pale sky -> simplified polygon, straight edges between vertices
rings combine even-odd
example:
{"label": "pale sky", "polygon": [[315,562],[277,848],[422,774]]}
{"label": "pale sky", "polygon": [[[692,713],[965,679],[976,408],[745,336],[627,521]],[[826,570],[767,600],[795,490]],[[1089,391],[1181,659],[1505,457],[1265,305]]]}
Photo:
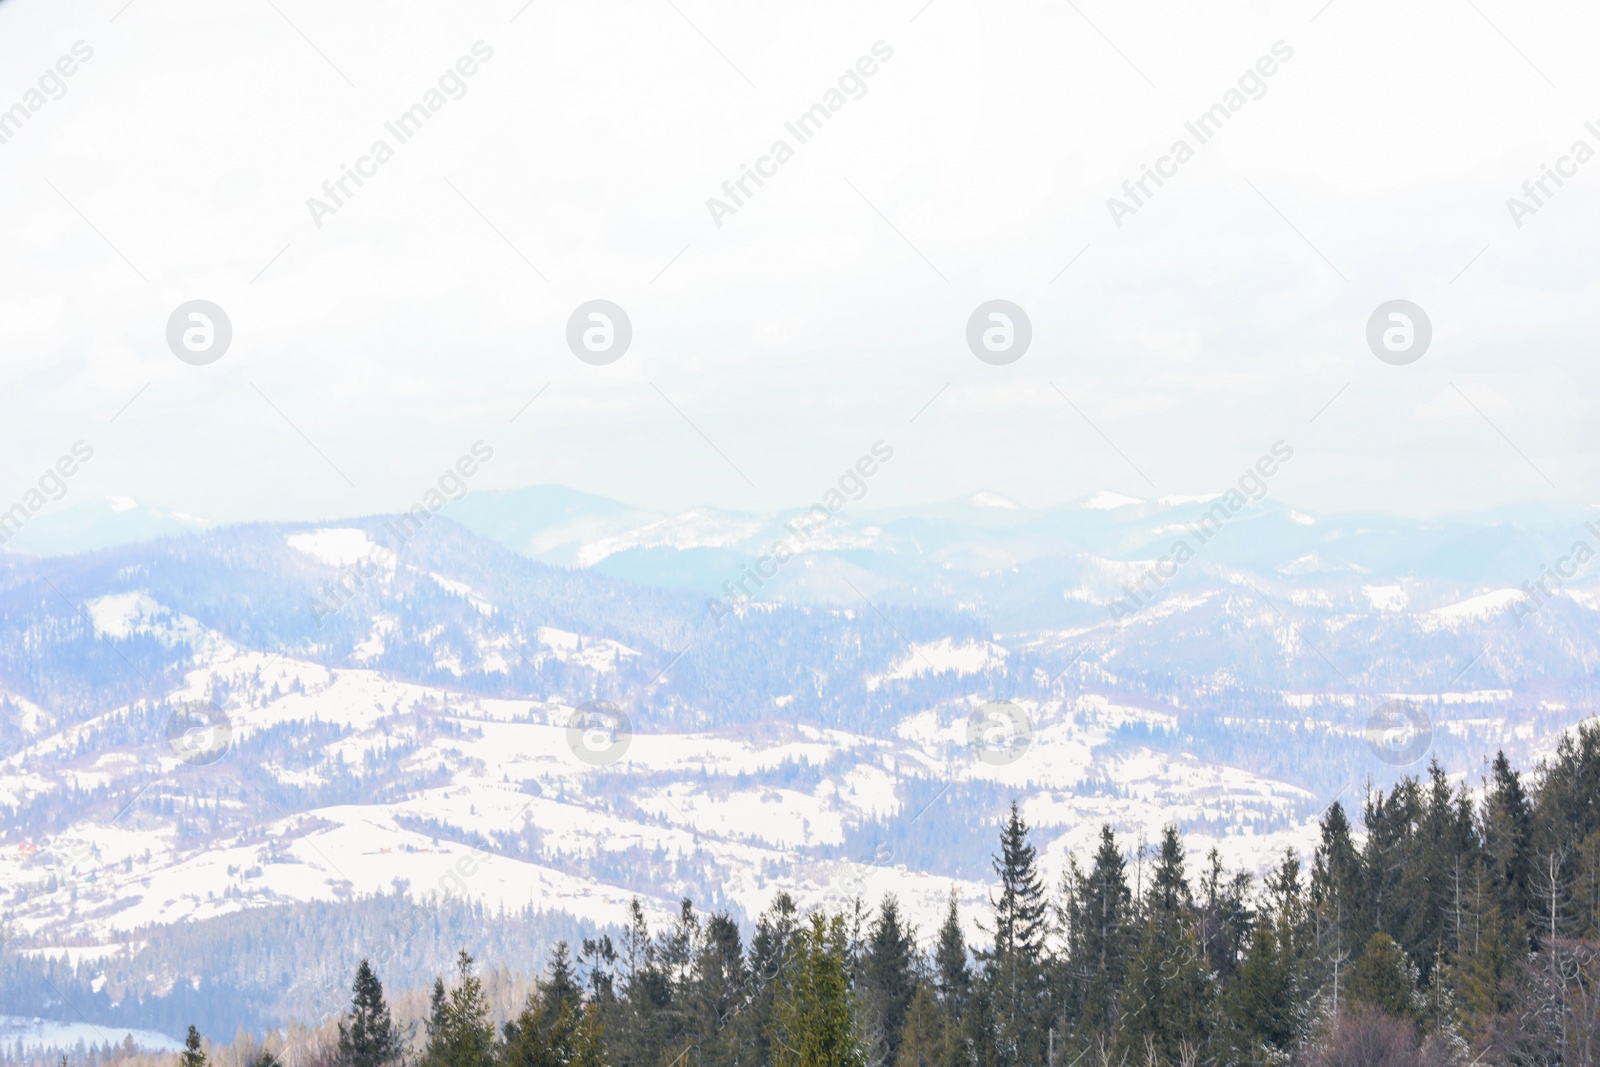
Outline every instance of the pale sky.
{"label": "pale sky", "polygon": [[[407,506],[479,438],[496,448],[474,487],[559,483],[653,508],[806,505],[879,438],[897,454],[873,486],[877,505],[912,503],[992,489],[1039,507],[1106,489],[1135,496],[1220,491],[1279,439],[1296,449],[1272,494],[1307,509],[1443,513],[1538,499],[1597,500],[1595,325],[1600,158],[1577,165],[1518,226],[1506,202],[1583,142],[1600,151],[1594,6],[1480,1],[1185,4],[904,2],[728,3],[688,0],[313,4],[303,0],[0,1],[0,109],[22,106],[0,147],[0,189],[10,207],[0,252],[0,510],[81,438],[95,449],[60,504],[115,494],[220,521],[344,516]],[[1364,339],[1370,313],[1392,299],[1413,300],[1432,320],[1431,348],[1406,367],[1380,362]],[[592,298],[616,302],[633,322],[631,347],[606,366],[580,361],[565,343],[568,316]],[[1031,318],[1032,344],[1016,362],[991,366],[967,348],[967,317],[991,299],[1013,301]],[[194,298],[219,304],[233,326],[230,348],[208,366],[181,362],[167,347],[168,316]],[[1106,204],[1182,138],[1194,152],[1119,228]],[[783,139],[793,154],[718,227],[706,202]],[[1277,47],[1273,70],[1204,145],[1186,129]],[[393,155],[317,221],[306,202],[385,140]],[[784,126],[827,97],[874,47],[821,131],[803,144]],[[439,108],[403,145],[387,127],[445,77]]]}

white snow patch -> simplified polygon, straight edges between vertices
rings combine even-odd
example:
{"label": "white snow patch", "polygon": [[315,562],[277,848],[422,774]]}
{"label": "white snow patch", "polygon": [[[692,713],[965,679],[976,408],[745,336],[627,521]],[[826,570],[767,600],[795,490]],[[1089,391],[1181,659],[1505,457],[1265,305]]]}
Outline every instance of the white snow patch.
{"label": "white snow patch", "polygon": [[991,643],[968,640],[958,643],[946,636],[935,643],[912,643],[910,652],[886,674],[868,676],[866,683],[869,689],[875,690],[885,681],[906,679],[926,674],[955,673],[959,675],[975,674],[1003,664],[1008,654],[1004,648]]}
{"label": "white snow patch", "polygon": [[1109,491],[1100,491],[1087,498],[1081,506],[1087,509],[1102,510],[1112,510],[1126,506],[1145,503],[1140,499]]}
{"label": "white snow patch", "polygon": [[0,1016],[0,1044],[13,1049],[19,1041],[25,1049],[72,1049],[80,1042],[87,1046],[117,1044],[126,1036],[131,1036],[136,1046],[148,1051],[173,1052],[181,1051],[184,1044],[167,1035],[149,1030],[137,1030],[79,1022],[61,1022],[36,1018]]}
{"label": "white snow patch", "polygon": [[757,534],[764,524],[764,520],[737,518],[710,509],[698,508],[587,544],[577,550],[577,563],[584,567],[592,566],[612,554],[635,548],[666,547],[681,549],[701,547],[731,547]]}
{"label": "white snow patch", "polygon": [[1408,603],[1408,598],[1404,588],[1398,585],[1375,586],[1363,586],[1363,593],[1374,608],[1379,611],[1394,612],[1402,611]]}
{"label": "white snow patch", "polygon": [[378,547],[363,530],[351,528],[325,528],[313,532],[291,535],[286,539],[289,546],[316,559],[320,562],[335,567],[344,567],[369,557]]}
{"label": "white snow patch", "polygon": [[1428,612],[1428,616],[1446,624],[1453,624],[1475,619],[1482,619],[1508,609],[1526,597],[1520,589],[1506,588],[1475,596],[1459,603],[1434,609]]}

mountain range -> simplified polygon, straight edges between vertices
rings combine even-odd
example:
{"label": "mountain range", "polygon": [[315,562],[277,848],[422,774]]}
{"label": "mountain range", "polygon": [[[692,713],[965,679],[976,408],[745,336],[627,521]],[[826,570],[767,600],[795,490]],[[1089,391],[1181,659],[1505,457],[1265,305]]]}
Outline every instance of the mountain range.
{"label": "mountain range", "polygon": [[807,905],[895,893],[926,935],[952,889],[976,921],[999,815],[1018,798],[1053,873],[1109,823],[1134,844],[1175,822],[1193,853],[1256,872],[1289,846],[1306,852],[1323,809],[1438,760],[1469,787],[1496,748],[1529,763],[1594,708],[1600,587],[1574,559],[1593,509],[1540,507],[1438,521],[1315,515],[1264,500],[1217,512],[1217,498],[1137,499],[1104,493],[1065,507],[1033,511],[991,491],[922,508],[870,509],[851,502],[817,525],[802,511],[746,515],[706,507],[667,516],[557,487],[468,493],[397,543],[394,517],[216,526],[120,500],[40,515],[17,540],[0,560],[0,896],[6,914],[0,966],[12,968],[0,1015],[92,1018],[171,1033],[179,1014],[265,1023],[334,1009],[343,988],[302,974],[349,974],[353,939],[306,939],[304,965],[243,976],[216,961],[275,923],[419,925],[412,908],[433,916],[430,938],[397,940],[391,966],[401,986],[426,984],[463,939],[488,937],[490,911],[524,935],[502,958],[536,967],[549,940],[618,923],[631,896],[663,918],[683,895],[746,921],[782,889]]}

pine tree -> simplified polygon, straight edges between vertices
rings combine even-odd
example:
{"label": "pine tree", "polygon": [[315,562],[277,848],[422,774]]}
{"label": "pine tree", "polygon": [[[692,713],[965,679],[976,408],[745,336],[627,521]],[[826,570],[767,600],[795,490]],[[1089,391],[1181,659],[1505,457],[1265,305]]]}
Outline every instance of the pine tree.
{"label": "pine tree", "polygon": [[908,1006],[905,1023],[891,1067],[956,1067],[964,1061],[960,1053],[959,1033],[939,1003],[933,984],[926,980],[919,980]]}
{"label": "pine tree", "polygon": [[736,1032],[727,1025],[748,1003],[749,977],[743,956],[741,937],[737,923],[726,912],[712,915],[705,925],[693,968],[693,975],[687,995],[691,1037],[698,1052],[700,1067],[729,1067],[740,1062]]}
{"label": "pine tree", "polygon": [[565,942],[558,942],[552,954],[547,976],[539,980],[519,1016],[504,1027],[503,1067],[603,1067],[605,1062],[598,1009],[592,1004],[584,1006]]}
{"label": "pine tree", "polygon": [[401,1034],[393,1022],[380,981],[364,958],[359,964],[353,986],[352,1002],[347,1021],[341,1020],[338,1026],[338,1061],[339,1067],[387,1067],[400,1063],[403,1052]]}
{"label": "pine tree", "polygon": [[897,899],[891,894],[884,898],[870,927],[861,963],[864,1022],[869,1041],[874,1051],[874,1062],[895,1064],[901,1033],[905,1026],[906,1015],[917,985],[915,932],[901,922]]}
{"label": "pine tree", "polygon": [[1067,972],[1070,987],[1067,997],[1077,1025],[1077,1044],[1083,1048],[1108,1037],[1134,945],[1132,918],[1132,894],[1126,878],[1126,860],[1109,826],[1102,826],[1093,866],[1085,875],[1074,861],[1069,865],[1062,908],[1068,937]]}
{"label": "pine tree", "polygon": [[780,981],[772,1022],[773,1067],[866,1067],[863,1043],[849,987],[846,928],[842,917],[816,913],[793,939],[793,960]]}
{"label": "pine tree", "polygon": [[435,982],[425,1059],[429,1067],[494,1067],[496,1048],[495,1035],[489,1021],[489,1006],[484,995],[481,982],[475,975],[473,958],[463,949],[457,955],[457,985],[446,994],[441,979]]}
{"label": "pine tree", "polygon": [[1042,880],[1037,870],[1036,853],[1018,805],[1014,800],[1000,838],[1000,852],[992,862],[999,881],[998,894],[993,900],[994,946],[983,954],[984,976],[993,1010],[996,1051],[1000,1067],[1040,1061],[1050,1016],[1044,954],[1047,925],[1047,906]]}
{"label": "pine tree", "polygon": [[181,1067],[207,1067],[208,1059],[201,1046],[201,1037],[194,1025],[189,1025],[187,1033],[184,1051],[180,1053],[178,1062]]}
{"label": "pine tree", "polygon": [[1387,934],[1380,932],[1373,935],[1351,973],[1348,996],[1351,1001],[1361,1003],[1393,1016],[1414,1020],[1418,1009],[1415,971],[1402,948]]}
{"label": "pine tree", "polygon": [[1198,1047],[1210,1040],[1213,1028],[1214,992],[1196,935],[1191,892],[1184,871],[1184,851],[1174,826],[1164,830],[1151,883],[1143,903],[1144,921],[1139,947],[1128,967],[1128,976],[1119,1001],[1120,1015],[1116,1045],[1132,1058],[1153,1053],[1170,1063],[1197,1054]]}
{"label": "pine tree", "polygon": [[749,1064],[772,1064],[774,1055],[773,1038],[777,1000],[786,974],[793,965],[798,940],[802,932],[798,910],[792,898],[785,892],[779,892],[757,921],[748,955],[746,1008],[736,1014],[730,1026],[730,1039],[738,1048],[738,1062]]}

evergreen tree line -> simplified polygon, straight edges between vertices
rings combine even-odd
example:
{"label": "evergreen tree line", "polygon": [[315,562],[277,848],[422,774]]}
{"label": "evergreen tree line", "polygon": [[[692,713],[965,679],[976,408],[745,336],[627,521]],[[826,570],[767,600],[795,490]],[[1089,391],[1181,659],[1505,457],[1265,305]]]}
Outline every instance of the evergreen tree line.
{"label": "evergreen tree line", "polygon": [[969,945],[954,894],[927,952],[894,898],[806,915],[784,894],[757,918],[747,942],[730,914],[699,914],[687,899],[667,928],[652,932],[636,899],[623,933],[558,944],[518,1015],[496,1028],[472,958],[462,951],[452,980],[436,979],[425,1024],[407,1038],[391,1017],[378,978],[364,961],[328,1060],[337,1067],[1066,1067],[1094,1065],[1306,1064],[1310,1067],[1431,1067],[1452,1064],[1600,1065],[1600,723],[1565,738],[1552,759],[1527,776],[1497,755],[1477,792],[1450,783],[1441,765],[1364,798],[1359,834],[1341,803],[1329,806],[1308,864],[1289,849],[1258,886],[1248,873],[1226,871],[1215,850],[1195,865],[1171,826],[1147,857],[1103,826],[1093,855],[1071,858],[1057,884],[1047,886],[1027,825],[1014,802],[1001,830],[980,944]]}

